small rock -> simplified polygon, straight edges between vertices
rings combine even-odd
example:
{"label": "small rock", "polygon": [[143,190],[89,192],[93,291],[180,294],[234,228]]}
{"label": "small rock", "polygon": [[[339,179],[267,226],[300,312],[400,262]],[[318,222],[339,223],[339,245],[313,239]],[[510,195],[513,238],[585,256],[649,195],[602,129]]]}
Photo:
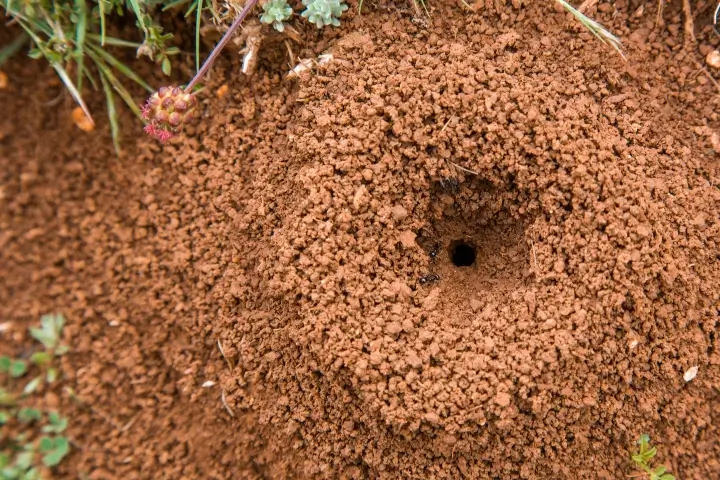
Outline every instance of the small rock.
{"label": "small rock", "polygon": [[550,330],[556,327],[557,323],[555,319],[551,318],[550,318],[543,323],[541,328],[544,330]]}
{"label": "small rock", "polygon": [[399,236],[399,240],[402,245],[408,249],[413,248],[415,245],[416,234],[410,230],[407,230],[402,232]]}
{"label": "small rock", "polygon": [[498,392],[495,397],[495,403],[502,407],[507,407],[510,403],[511,398],[509,394],[505,392]]}
{"label": "small rock", "polygon": [[710,66],[716,69],[720,68],[720,53],[718,50],[714,50],[707,54],[706,59],[706,63]]}
{"label": "small rock", "polygon": [[48,409],[54,410],[58,408],[60,403],[59,398],[56,394],[52,392],[48,392],[45,396],[45,402]]}
{"label": "small rock", "polygon": [[422,307],[425,311],[429,312],[434,310],[437,306],[439,299],[440,288],[434,288],[426,298],[422,302]]}
{"label": "small rock", "polygon": [[714,50],[712,46],[708,44],[700,44],[698,47],[698,51],[703,55],[707,56],[708,55]]}
{"label": "small rock", "polygon": [[483,304],[480,300],[474,298],[470,300],[470,305],[473,312],[477,312],[478,311],[482,308]]}
{"label": "small rock", "polygon": [[383,359],[383,355],[379,352],[372,352],[370,355],[370,363],[373,365],[379,365],[382,363]]}
{"label": "small rock", "polygon": [[80,129],[85,132],[89,132],[93,131],[95,126],[93,121],[86,115],[82,108],[78,106],[71,112],[71,117],[76,126]]}
{"label": "small rock", "polygon": [[78,161],[73,161],[66,163],[64,167],[67,172],[71,173],[75,173],[75,174],[83,172],[84,168],[84,166],[82,162]]}
{"label": "small rock", "polygon": [[391,322],[384,328],[386,328],[386,332],[391,335],[395,335],[399,333],[402,329],[402,328],[399,322]]}
{"label": "small rock", "polygon": [[638,226],[636,230],[637,234],[643,237],[646,237],[650,235],[650,231],[646,226],[642,225],[638,225]]}
{"label": "small rock", "polygon": [[429,412],[424,415],[424,419],[428,422],[434,425],[436,425],[440,423],[440,418],[436,413],[432,412]]}
{"label": "small rock", "polygon": [[407,210],[402,206],[401,205],[397,205],[393,207],[392,211],[393,219],[398,222],[403,220],[407,218],[408,214]]}
{"label": "small rock", "polygon": [[358,209],[367,204],[369,195],[368,191],[365,185],[361,185],[355,193],[353,200],[353,206]]}
{"label": "small rock", "polygon": [[699,369],[698,366],[694,366],[690,368],[684,373],[683,378],[685,382],[689,382],[695,378],[697,374]]}
{"label": "small rock", "polygon": [[225,96],[228,93],[229,89],[228,85],[226,84],[224,84],[218,88],[216,92],[216,96],[219,98],[221,98]]}
{"label": "small rock", "polygon": [[412,351],[407,354],[406,359],[409,365],[413,368],[417,369],[421,367],[422,365],[422,361],[418,355],[414,352]]}

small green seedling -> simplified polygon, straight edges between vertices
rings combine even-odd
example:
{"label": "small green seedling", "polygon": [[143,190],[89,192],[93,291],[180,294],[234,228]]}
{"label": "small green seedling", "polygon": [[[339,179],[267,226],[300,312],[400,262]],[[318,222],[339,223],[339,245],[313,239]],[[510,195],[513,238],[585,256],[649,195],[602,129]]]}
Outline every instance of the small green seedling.
{"label": "small green seedling", "polygon": [[[62,331],[65,321],[61,315],[47,315],[42,317],[39,328],[30,328],[31,335],[43,345],[44,349],[35,353],[27,360],[13,358],[6,356],[0,357],[0,378],[6,382],[0,388],[0,426],[9,425],[19,428],[21,433],[9,438],[4,438],[0,446],[0,480],[42,480],[42,467],[49,468],[57,466],[68,454],[70,450],[69,440],[64,434],[69,421],[54,411],[45,412],[33,406],[24,406],[23,402],[45,382],[49,384],[55,381],[59,375],[57,368],[52,365],[57,358],[68,351],[68,347],[61,344]],[[40,374],[23,386],[18,383],[31,369],[40,370]]]}
{"label": "small green seedling", "polygon": [[638,440],[639,451],[630,456],[638,469],[643,471],[630,476],[636,478],[646,478],[650,480],[675,480],[676,477],[666,472],[668,467],[661,465],[653,469],[649,464],[652,459],[656,456],[657,452],[656,447],[650,447],[650,437],[646,434],[642,434]]}

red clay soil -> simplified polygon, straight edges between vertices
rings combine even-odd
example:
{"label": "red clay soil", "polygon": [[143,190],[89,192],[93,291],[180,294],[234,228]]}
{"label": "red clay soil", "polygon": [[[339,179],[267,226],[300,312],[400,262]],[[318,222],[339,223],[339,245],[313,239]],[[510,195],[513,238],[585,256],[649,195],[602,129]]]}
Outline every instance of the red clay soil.
{"label": "red clay soil", "polygon": [[[622,479],[633,471],[627,454],[640,434],[649,433],[660,458],[680,480],[720,478],[720,352],[717,329],[720,312],[720,198],[718,162],[718,91],[702,62],[708,47],[719,42],[709,23],[713,5],[697,4],[695,22],[700,44],[684,44],[680,3],[665,6],[665,26],[655,29],[656,3],[617,2],[588,11],[625,40],[627,63],[564,14],[540,5],[479,7],[433,5],[431,25],[401,3],[391,6],[365,5],[362,17],[352,7],[342,28],[299,48],[301,58],[330,50],[334,61],[299,80],[284,80],[286,59],[270,47],[252,83],[237,72],[238,59],[218,65],[210,91],[227,82],[231,92],[221,99],[206,95],[202,122],[163,148],[146,138],[127,116],[124,156],[115,160],[104,124],[88,136],[69,123],[70,98],[57,107],[44,106],[60,89],[39,63],[19,61],[8,69],[10,86],[0,93],[5,118],[0,124],[0,205],[0,317],[13,325],[1,349],[17,352],[25,342],[24,329],[46,312],[60,311],[68,318],[65,384],[76,391],[80,404],[58,389],[45,398],[68,414],[75,451],[56,477],[101,479],[422,478]],[[460,244],[475,252],[473,265],[459,268],[452,260]],[[698,377],[686,383],[682,374],[695,365]]]}

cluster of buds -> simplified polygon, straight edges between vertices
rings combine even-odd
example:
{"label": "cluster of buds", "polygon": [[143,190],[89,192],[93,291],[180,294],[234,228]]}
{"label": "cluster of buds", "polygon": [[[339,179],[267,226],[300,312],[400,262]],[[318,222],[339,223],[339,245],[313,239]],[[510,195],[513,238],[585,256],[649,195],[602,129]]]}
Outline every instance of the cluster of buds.
{"label": "cluster of buds", "polygon": [[197,101],[194,95],[186,92],[182,89],[177,87],[162,87],[148,99],[142,110],[142,116],[147,121],[145,132],[163,142],[168,140],[181,131],[185,124],[195,117],[197,109]]}

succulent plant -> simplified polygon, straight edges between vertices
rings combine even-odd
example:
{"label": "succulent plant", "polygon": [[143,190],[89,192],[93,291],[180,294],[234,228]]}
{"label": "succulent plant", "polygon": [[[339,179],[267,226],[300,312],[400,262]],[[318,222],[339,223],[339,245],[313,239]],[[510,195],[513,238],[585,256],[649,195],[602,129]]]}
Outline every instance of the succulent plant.
{"label": "succulent plant", "polygon": [[194,95],[186,92],[182,89],[177,87],[162,87],[148,99],[142,110],[142,116],[148,122],[145,127],[145,132],[163,142],[171,138],[182,130],[183,126],[195,116],[197,108],[197,101]]}
{"label": "succulent plant", "polygon": [[340,26],[339,18],[344,11],[349,7],[341,0],[302,0],[302,2],[307,8],[301,15],[307,18],[309,22],[315,24],[319,29],[327,25]]}
{"label": "succulent plant", "polygon": [[283,22],[292,16],[293,10],[289,5],[286,0],[270,0],[263,5],[264,12],[260,17],[261,22],[268,24],[272,24],[275,29],[280,32],[283,32],[285,27]]}

